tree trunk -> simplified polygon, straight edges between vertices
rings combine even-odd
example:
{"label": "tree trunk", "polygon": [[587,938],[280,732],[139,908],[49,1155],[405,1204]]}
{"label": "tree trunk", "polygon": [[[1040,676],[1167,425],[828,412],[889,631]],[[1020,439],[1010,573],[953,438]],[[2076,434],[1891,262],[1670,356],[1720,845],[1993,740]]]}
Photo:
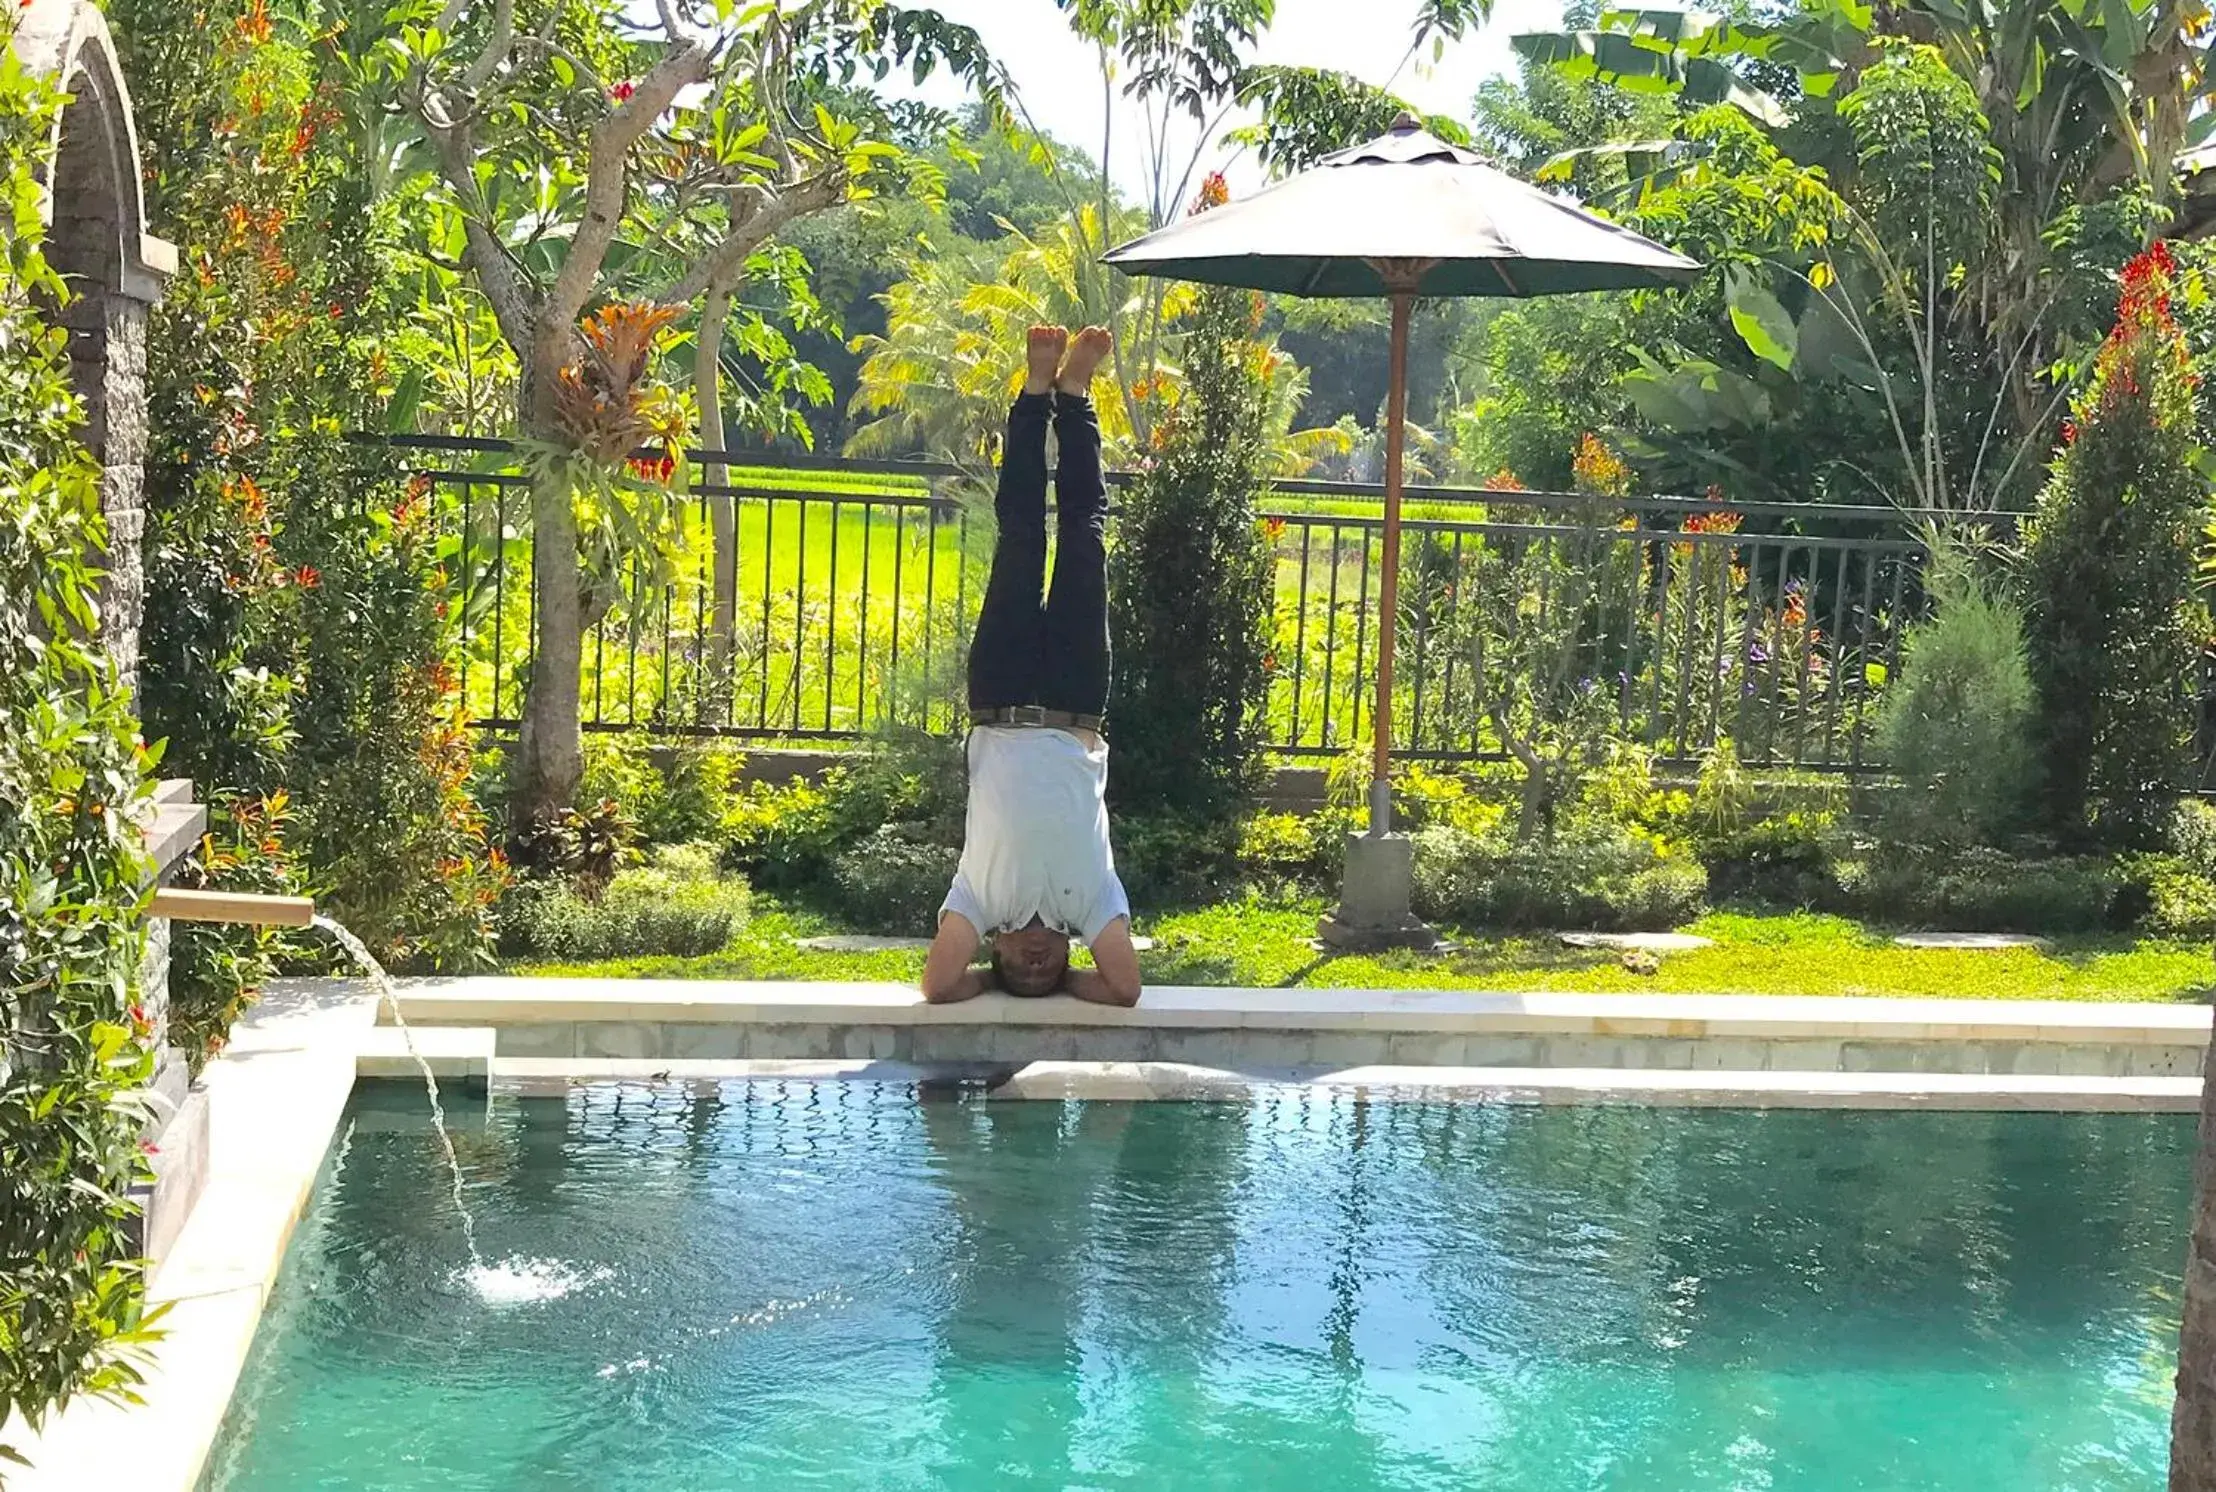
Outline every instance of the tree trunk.
{"label": "tree trunk", "polygon": [[[572,806],[583,769],[580,706],[584,602],[573,494],[558,473],[539,475],[532,484],[532,566],[535,618],[531,666],[511,784],[510,819],[512,832],[524,832],[555,819]],[[541,342],[524,374],[522,428],[536,441],[560,440],[551,393],[565,355],[559,343]]]}
{"label": "tree trunk", "polygon": [[[716,461],[704,466],[702,476],[712,533],[712,581],[703,716],[714,722],[726,717],[734,689],[732,672],[736,651],[736,535],[734,502],[729,492],[715,490],[728,485],[728,468]],[[727,441],[720,401],[720,351],[731,298],[729,289],[713,284],[706,293],[696,341],[695,385],[701,449],[708,452],[723,452]]]}
{"label": "tree trunk", "polygon": [[2173,1416],[2169,1488],[2174,1492],[2216,1492],[2216,1081],[2210,1081],[2206,1063],[2196,1162],[2195,1208],[2186,1272],[2176,1397]]}

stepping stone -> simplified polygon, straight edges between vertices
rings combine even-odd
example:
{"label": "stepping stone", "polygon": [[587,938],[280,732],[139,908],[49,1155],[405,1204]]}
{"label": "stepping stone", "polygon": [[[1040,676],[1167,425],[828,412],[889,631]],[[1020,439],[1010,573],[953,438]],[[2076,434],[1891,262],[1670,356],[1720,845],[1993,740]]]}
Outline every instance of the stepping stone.
{"label": "stepping stone", "polygon": [[1559,935],[1561,943],[1570,947],[1621,951],[1632,950],[1657,954],[1695,951],[1715,946],[1713,939],[1684,933],[1615,933],[1567,932]]}
{"label": "stepping stone", "polygon": [[2049,945],[2046,939],[2032,935],[2005,933],[1964,933],[1931,932],[1900,934],[1892,940],[1897,946],[1913,948],[1993,951],[2012,949],[2044,949]]}
{"label": "stepping stone", "polygon": [[928,950],[931,940],[924,938],[841,934],[798,939],[796,946],[813,951],[832,953],[863,953]]}
{"label": "stepping stone", "polygon": [[[833,953],[862,953],[924,951],[930,947],[930,940],[925,938],[843,934],[818,936],[798,940],[796,946],[813,951]],[[1156,946],[1153,939],[1141,936],[1132,938],[1134,949],[1140,952],[1150,951]]]}

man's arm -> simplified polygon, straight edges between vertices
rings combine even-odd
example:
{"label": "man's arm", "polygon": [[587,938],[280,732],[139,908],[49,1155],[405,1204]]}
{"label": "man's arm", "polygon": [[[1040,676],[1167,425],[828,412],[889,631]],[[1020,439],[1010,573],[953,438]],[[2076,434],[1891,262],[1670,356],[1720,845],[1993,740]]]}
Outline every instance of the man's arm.
{"label": "man's arm", "polygon": [[990,986],[986,972],[970,967],[982,938],[975,926],[962,913],[949,911],[943,915],[927,957],[920,988],[925,998],[930,1003],[952,1003],[974,998]]}
{"label": "man's arm", "polygon": [[1141,973],[1130,935],[1128,917],[1119,917],[1107,925],[1091,945],[1095,968],[1091,970],[1071,969],[1066,980],[1066,988],[1072,996],[1088,1002],[1127,1007],[1137,1005],[1142,991]]}

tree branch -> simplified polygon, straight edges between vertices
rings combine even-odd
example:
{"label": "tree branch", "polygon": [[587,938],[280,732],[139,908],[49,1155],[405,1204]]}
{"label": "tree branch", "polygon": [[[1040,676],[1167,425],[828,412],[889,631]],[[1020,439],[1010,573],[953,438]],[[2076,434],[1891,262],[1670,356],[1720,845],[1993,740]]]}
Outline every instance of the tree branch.
{"label": "tree branch", "polygon": [[491,34],[484,49],[464,73],[462,87],[473,95],[488,82],[508,60],[513,48],[515,0],[496,0]]}
{"label": "tree branch", "polygon": [[654,298],[664,305],[688,304],[713,286],[734,287],[750,254],[788,223],[839,204],[844,197],[847,182],[842,169],[802,180],[773,195],[763,194],[751,211],[741,214],[734,210],[733,225],[726,238]]}
{"label": "tree branch", "polygon": [[583,216],[541,312],[547,330],[566,336],[584,308],[623,219],[627,199],[630,150],[668,110],[680,89],[706,80],[710,55],[701,44],[688,40],[675,43],[634,88],[632,94],[596,124],[591,135]]}

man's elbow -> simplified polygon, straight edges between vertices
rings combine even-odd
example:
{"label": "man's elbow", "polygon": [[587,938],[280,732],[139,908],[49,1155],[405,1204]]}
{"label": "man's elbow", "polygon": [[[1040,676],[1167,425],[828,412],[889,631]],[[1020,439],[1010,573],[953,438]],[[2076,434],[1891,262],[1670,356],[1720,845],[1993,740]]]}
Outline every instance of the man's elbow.
{"label": "man's elbow", "polygon": [[1134,1007],[1139,1003],[1142,993],[1142,986],[1137,979],[1127,981],[1115,980],[1104,981],[1106,991],[1110,997],[1109,1003],[1127,1008]]}

